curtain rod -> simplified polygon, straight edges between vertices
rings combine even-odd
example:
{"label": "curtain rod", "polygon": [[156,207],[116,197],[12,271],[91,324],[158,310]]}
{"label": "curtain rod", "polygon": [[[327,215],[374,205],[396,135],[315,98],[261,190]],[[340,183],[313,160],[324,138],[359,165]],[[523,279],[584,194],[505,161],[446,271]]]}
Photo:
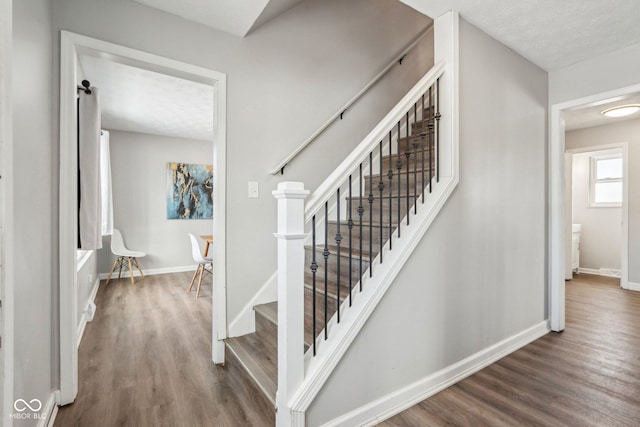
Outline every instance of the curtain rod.
{"label": "curtain rod", "polygon": [[92,92],[90,89],[90,87],[91,83],[87,80],[82,80],[81,85],[82,86],[78,85],[77,88],[78,91],[83,91],[87,94],[91,94]]}

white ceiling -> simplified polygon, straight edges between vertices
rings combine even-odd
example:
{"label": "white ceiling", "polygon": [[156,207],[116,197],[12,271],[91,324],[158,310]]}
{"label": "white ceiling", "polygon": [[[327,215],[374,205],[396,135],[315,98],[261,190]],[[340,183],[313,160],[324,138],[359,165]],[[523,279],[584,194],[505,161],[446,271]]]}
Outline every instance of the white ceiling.
{"label": "white ceiling", "polygon": [[466,19],[496,39],[547,71],[553,71],[584,60],[640,42],[640,26],[638,22],[640,15],[640,1],[636,0],[480,0],[400,0],[408,5],[431,17],[437,17],[449,10],[457,10]]}
{"label": "white ceiling", "polygon": [[207,85],[142,69],[101,58],[80,54],[79,61],[82,75],[90,81],[92,86],[99,88],[103,128],[201,140],[213,140],[213,88]]}
{"label": "white ceiling", "polygon": [[172,0],[133,0],[135,1],[183,18],[195,22],[211,27],[218,30],[242,37],[246,36],[249,32],[303,0],[184,0],[180,1]]}
{"label": "white ceiling", "polygon": [[[437,17],[449,10],[457,10],[467,20],[545,70],[551,71],[640,42],[640,26],[636,23],[640,15],[640,0],[519,0],[399,0],[428,16]],[[199,139],[211,139],[213,134],[212,87],[93,57],[85,56],[80,59],[82,68],[93,84],[101,89],[104,128]],[[132,0],[146,5],[241,37],[302,1],[297,0]],[[600,125],[622,119],[607,119],[599,114],[602,108],[593,106],[566,112],[566,130]]]}
{"label": "white ceiling", "polygon": [[640,104],[640,94],[634,94],[583,106],[573,108],[569,110],[565,110],[565,130],[568,131],[590,127],[599,126],[627,120],[634,120],[640,118],[640,112],[625,117],[617,118],[604,117],[601,113],[603,110],[620,105],[631,104]]}

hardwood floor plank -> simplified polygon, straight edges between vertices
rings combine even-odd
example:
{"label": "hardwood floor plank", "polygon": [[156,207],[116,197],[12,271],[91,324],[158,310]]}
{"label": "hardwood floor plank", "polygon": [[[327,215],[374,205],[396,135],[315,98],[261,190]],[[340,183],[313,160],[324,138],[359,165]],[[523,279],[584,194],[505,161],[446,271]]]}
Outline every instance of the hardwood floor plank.
{"label": "hardwood floor plank", "polygon": [[54,426],[68,427],[157,426],[185,427],[202,426],[271,426],[275,424],[275,413],[273,407],[237,367],[230,363],[225,366],[215,366],[211,361],[211,278],[203,279],[200,297],[196,299],[195,292],[186,292],[192,274],[188,272],[144,277],[131,284],[128,278],[114,279],[106,286],[101,283],[96,299],[97,310],[93,321],[87,324],[84,337],[79,348],[79,392],[75,403],[60,408]]}
{"label": "hardwood floor plank", "polygon": [[484,425],[499,426],[636,426],[640,425],[640,293],[620,289],[618,279],[577,274],[572,281],[566,283],[566,330],[561,333],[550,333],[438,394],[379,424],[383,426],[480,426]]}

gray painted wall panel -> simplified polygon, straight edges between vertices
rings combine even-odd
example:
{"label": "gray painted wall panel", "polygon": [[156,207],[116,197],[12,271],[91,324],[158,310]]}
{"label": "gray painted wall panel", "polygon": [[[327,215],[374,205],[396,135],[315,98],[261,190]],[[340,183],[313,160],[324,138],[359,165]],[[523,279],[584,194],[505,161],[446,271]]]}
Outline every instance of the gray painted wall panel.
{"label": "gray painted wall panel", "polygon": [[460,184],[376,310],[307,412],[307,425],[318,425],[408,385],[540,322],[545,319],[546,207],[547,73],[527,61],[465,21],[460,22]]}
{"label": "gray painted wall panel", "polygon": [[[114,226],[121,231],[128,249],[143,251],[148,255],[140,260],[141,268],[146,269],[194,266],[188,232],[198,236],[205,234],[212,234],[212,220],[168,220],[166,216],[166,162],[180,162],[198,164],[212,164],[212,143],[208,141],[201,141],[110,130],[110,136],[114,213]],[[98,273],[108,273],[115,258],[110,249],[110,237],[103,237],[103,249],[98,251]]]}
{"label": "gray painted wall panel", "polygon": [[[53,61],[51,38],[51,6],[49,0],[35,0],[27,2],[14,1],[13,32],[13,62],[14,190],[14,232],[15,340],[14,344],[15,368],[15,398],[38,399],[44,404],[52,391],[54,350],[52,342],[53,328],[55,318],[52,311],[52,296],[56,288],[57,280],[52,264],[56,261],[57,243],[54,239],[54,201],[57,193],[51,179],[58,171],[54,169],[52,153],[54,145],[52,121],[51,65]],[[13,424],[19,426],[36,425],[34,420],[20,420]]]}
{"label": "gray painted wall panel", "polygon": [[[346,114],[345,120],[339,122],[287,169],[285,176],[271,176],[267,172],[317,129],[348,100],[369,82],[405,46],[430,23],[429,19],[395,0],[305,1],[242,39],[189,22],[133,2],[89,0],[54,0],[54,31],[63,29],[220,71],[228,74],[227,131],[227,196],[227,273],[228,317],[232,320],[276,269],[275,245],[276,204],[270,193],[282,180],[303,180],[310,189],[314,189],[432,65],[432,44],[428,37],[418,51],[393,70],[387,81],[365,97]],[[260,199],[247,199],[247,181],[259,181]]]}

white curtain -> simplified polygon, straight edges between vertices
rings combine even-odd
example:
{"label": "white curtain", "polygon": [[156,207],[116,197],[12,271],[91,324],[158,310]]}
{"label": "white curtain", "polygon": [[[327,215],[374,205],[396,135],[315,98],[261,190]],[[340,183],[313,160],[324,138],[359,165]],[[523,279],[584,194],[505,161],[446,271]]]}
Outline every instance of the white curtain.
{"label": "white curtain", "polygon": [[101,231],[101,235],[111,235],[113,232],[113,210],[112,187],[111,173],[110,156],[109,132],[103,130],[100,139],[100,163],[101,185],[102,226]]}
{"label": "white curtain", "polygon": [[79,97],[78,113],[79,127],[78,141],[79,159],[79,187],[79,249],[88,250],[100,249],[102,245],[102,217],[100,173],[100,142],[101,122],[98,89],[92,86],[90,95],[80,90]]}

